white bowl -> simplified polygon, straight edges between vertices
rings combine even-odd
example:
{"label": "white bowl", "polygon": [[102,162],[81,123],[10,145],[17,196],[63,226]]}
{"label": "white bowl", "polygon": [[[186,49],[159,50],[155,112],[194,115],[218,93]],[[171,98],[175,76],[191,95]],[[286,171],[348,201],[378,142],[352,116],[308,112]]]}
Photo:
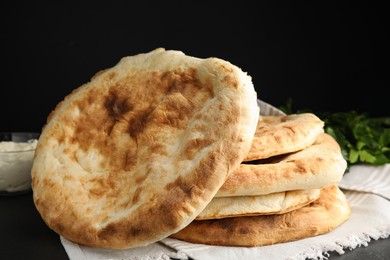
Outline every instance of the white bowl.
{"label": "white bowl", "polygon": [[39,135],[39,133],[29,132],[0,132],[0,195],[13,195],[27,192],[31,190],[31,170],[35,151]]}

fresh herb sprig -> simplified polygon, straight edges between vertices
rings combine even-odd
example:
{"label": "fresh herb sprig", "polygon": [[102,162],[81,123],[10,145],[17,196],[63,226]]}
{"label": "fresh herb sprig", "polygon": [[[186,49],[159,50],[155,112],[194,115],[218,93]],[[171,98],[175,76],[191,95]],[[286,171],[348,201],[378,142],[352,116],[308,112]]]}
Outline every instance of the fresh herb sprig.
{"label": "fresh herb sprig", "polygon": [[359,113],[355,111],[330,113],[328,112],[314,112],[308,109],[293,111],[291,98],[289,99],[285,106],[280,107],[281,110],[287,114],[309,112],[315,113],[318,117],[324,121],[324,131],[333,137],[339,144],[342,151],[342,154],[348,164],[348,169],[351,165],[360,164],[382,165],[390,162],[390,117],[385,117],[377,118],[371,117],[366,113]]}

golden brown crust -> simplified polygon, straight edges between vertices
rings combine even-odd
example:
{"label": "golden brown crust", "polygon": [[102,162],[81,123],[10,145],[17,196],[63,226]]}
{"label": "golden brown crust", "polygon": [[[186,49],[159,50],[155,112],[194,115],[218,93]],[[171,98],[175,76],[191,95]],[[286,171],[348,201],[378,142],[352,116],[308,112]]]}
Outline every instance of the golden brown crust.
{"label": "golden brown crust", "polygon": [[244,161],[250,161],[267,158],[274,156],[298,151],[307,147],[313,144],[319,134],[324,132],[323,131],[324,122],[312,113],[302,113],[298,114],[294,114],[279,116],[261,116],[259,119],[254,139],[251,148]]}
{"label": "golden brown crust", "polygon": [[334,138],[326,133],[319,134],[314,144],[304,149],[297,152],[261,160],[241,164],[239,168],[231,174],[215,196],[217,197],[240,196],[253,195],[260,195],[291,190],[304,189],[316,189],[331,185],[340,181],[346,169],[347,164],[341,153],[340,147]]}
{"label": "golden brown crust", "polygon": [[32,171],[32,184],[35,205],[45,222],[56,232],[72,241],[93,247],[114,248],[127,248],[149,244],[163,238],[187,225],[210,201],[232,170],[236,169],[250,148],[259,115],[255,92],[249,76],[234,65],[216,58],[203,59],[187,56],[178,51],[166,51],[160,48],[148,53],[123,58],[116,66],[98,73],[90,81],[74,91],[62,101],[50,115],[41,135],[36,153]]}
{"label": "golden brown crust", "polygon": [[305,207],[280,215],[253,216],[228,218],[212,220],[206,220],[194,221],[186,227],[169,237],[180,239],[188,242],[224,246],[261,246],[292,241],[315,236],[329,232],[335,229],[348,219],[350,215],[350,207],[343,193],[336,185],[322,189],[321,194],[319,199]]}

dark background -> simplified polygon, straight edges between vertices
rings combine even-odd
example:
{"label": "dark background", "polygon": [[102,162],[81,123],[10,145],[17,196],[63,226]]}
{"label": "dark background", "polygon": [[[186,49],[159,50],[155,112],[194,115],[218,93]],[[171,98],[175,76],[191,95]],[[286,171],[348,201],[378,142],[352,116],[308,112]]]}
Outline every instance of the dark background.
{"label": "dark background", "polygon": [[315,1],[304,4],[295,2],[253,1],[220,2],[180,1],[151,2],[145,1],[141,4],[136,4],[132,1],[78,2],[74,4],[63,2],[38,3],[34,1],[24,3],[1,1],[0,21],[1,39],[0,56],[1,60],[0,89],[0,131],[40,131],[48,115],[62,99],[74,89],[87,81],[98,71],[115,65],[122,57],[150,51],[158,47],[180,50],[189,55],[204,58],[212,56],[227,60],[240,67],[251,75],[259,98],[277,107],[284,105],[289,97],[293,100],[293,108],[334,112],[355,110],[359,112],[367,112],[372,116],[389,116],[388,74],[389,52],[389,29],[385,27],[386,7],[373,3],[339,2],[332,4],[322,1]]}

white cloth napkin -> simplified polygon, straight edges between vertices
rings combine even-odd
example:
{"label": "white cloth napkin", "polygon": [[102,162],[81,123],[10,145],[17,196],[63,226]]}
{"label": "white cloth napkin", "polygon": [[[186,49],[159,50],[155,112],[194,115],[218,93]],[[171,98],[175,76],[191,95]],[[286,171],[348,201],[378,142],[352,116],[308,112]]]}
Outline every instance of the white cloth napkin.
{"label": "white cloth napkin", "polygon": [[[256,259],[278,260],[287,259],[327,259],[327,251],[335,251],[340,254],[344,254],[346,249],[351,250],[357,247],[366,246],[371,239],[387,238],[390,234],[390,201],[376,194],[352,191],[343,190],[351,207],[351,215],[349,219],[340,226],[329,233],[292,242],[277,244],[268,246],[248,248],[242,247],[231,247],[200,245],[169,238],[162,240],[163,243],[189,256],[195,260],[230,260],[243,259],[247,260]],[[390,182],[387,182],[388,188],[390,190]],[[387,171],[386,175],[390,175],[390,171]]]}
{"label": "white cloth napkin", "polygon": [[390,201],[390,164],[386,164],[382,166],[364,165],[358,165],[354,166],[346,173],[344,175],[341,181],[338,185],[339,187],[344,189],[365,192],[373,193],[382,196]]}
{"label": "white cloth napkin", "polygon": [[93,248],[76,244],[72,242],[61,236],[61,242],[70,260],[136,260],[168,260],[173,258],[178,259],[188,259],[187,255],[183,253],[177,253],[174,249],[170,248],[159,242],[143,247],[136,248],[123,250],[117,250],[97,248]]}
{"label": "white cloth napkin", "polygon": [[[249,248],[245,247],[234,247],[212,246],[189,243],[175,239],[167,238],[145,247],[123,250],[97,249],[74,244],[61,236],[61,241],[68,255],[71,260],[104,260],[108,259],[117,260],[149,260],[186,259],[190,257],[196,260],[230,260],[243,259],[247,260],[254,259],[280,260],[285,259],[326,259],[328,251],[335,251],[342,255],[346,251],[362,246],[367,246],[369,241],[390,237],[390,164],[382,166],[372,166],[366,165],[352,166],[349,172],[345,174],[339,186],[344,192],[351,207],[351,215],[348,220],[331,232],[318,236],[291,242],[267,246]],[[284,114],[271,105],[258,100],[262,115],[279,115]]]}
{"label": "white cloth napkin", "polygon": [[[196,260],[209,260],[264,259],[270,260],[293,259],[327,259],[326,251],[335,251],[341,254],[360,246],[367,246],[369,241],[389,237],[390,233],[390,201],[374,193],[343,190],[351,207],[351,216],[346,222],[331,232],[318,236],[304,239],[292,242],[260,247],[247,248],[243,247],[234,247],[212,246],[189,243],[175,239],[167,238],[158,243],[154,243],[145,247],[123,250],[96,249],[78,245],[73,243],[62,237],[61,241],[68,255],[71,260],[100,260],[105,259],[158,260],[163,259],[165,260],[173,258],[178,259],[188,259],[188,256]],[[387,184],[388,189],[390,189],[390,180]],[[390,169],[390,165],[386,165],[385,169]],[[390,171],[388,170],[384,174],[390,175]],[[164,244],[175,250],[162,246]]]}

